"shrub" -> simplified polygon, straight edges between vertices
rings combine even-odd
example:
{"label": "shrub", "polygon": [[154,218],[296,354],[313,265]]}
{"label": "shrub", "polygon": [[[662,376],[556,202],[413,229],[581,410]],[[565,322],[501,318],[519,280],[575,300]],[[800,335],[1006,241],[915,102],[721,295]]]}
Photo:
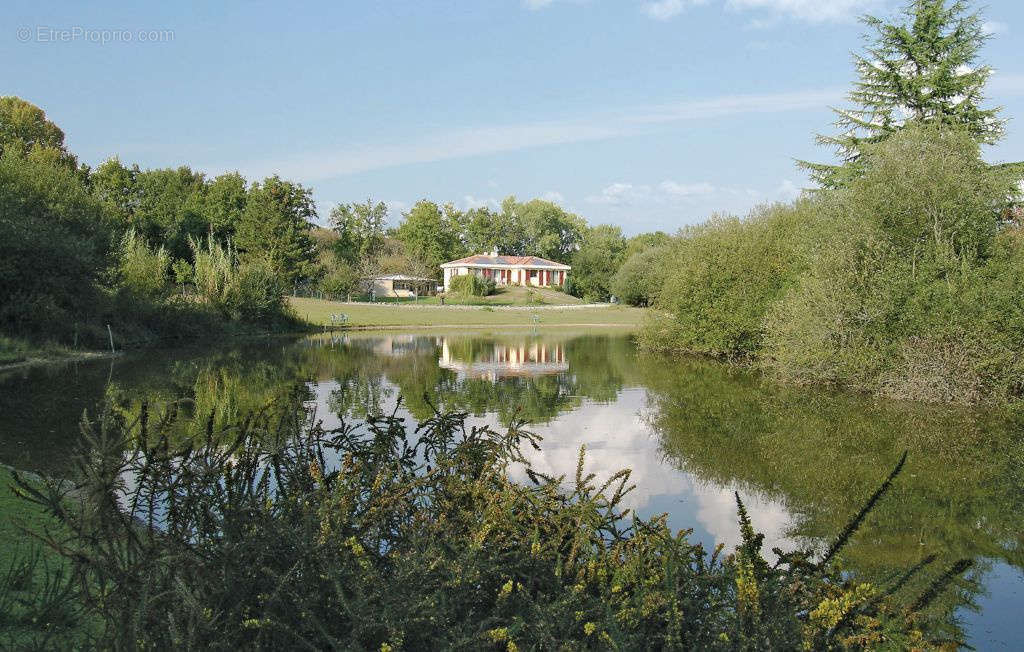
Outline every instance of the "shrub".
{"label": "shrub", "polygon": [[796,279],[808,264],[809,244],[818,233],[822,216],[821,201],[804,200],[789,206],[777,205],[758,208],[745,220],[729,217],[715,217],[706,224],[684,230],[675,246],[675,255],[665,262],[665,281],[657,299],[657,308],[669,315],[672,321],[657,320],[660,326],[641,333],[640,342],[646,349],[675,350],[722,357],[742,357],[755,355],[761,346],[763,319],[770,306]]}
{"label": "shrub", "polygon": [[230,243],[222,246],[209,237],[205,247],[195,240],[190,241],[194,257],[194,281],[199,296],[225,317],[232,320],[264,321],[284,313],[284,288],[279,274],[272,262],[261,256],[249,256],[239,264]]}
{"label": "shrub", "polygon": [[[909,611],[898,607],[885,587],[847,584],[831,564],[871,508],[893,483],[902,461],[819,560],[807,552],[784,554],[774,567],[761,556],[761,541],[737,496],[742,542],[732,555],[710,554],[667,527],[665,517],[627,522],[620,501],[629,490],[629,471],[618,472],[599,485],[585,469],[582,449],[574,477],[549,478],[532,471],[519,448],[538,444],[538,438],[515,425],[505,433],[465,425],[466,414],[436,415],[419,424],[412,439],[401,418],[385,416],[327,431],[301,404],[307,396],[301,389],[289,401],[219,429],[212,414],[197,437],[183,438],[179,410],[124,420],[108,412],[97,424],[83,423],[88,452],[79,458],[77,481],[39,487],[19,480],[20,494],[56,515],[63,528],[36,533],[66,558],[73,571],[67,585],[88,619],[100,628],[95,647],[163,649],[424,649],[449,648],[788,649],[932,647],[916,629],[916,613],[964,569],[961,563],[939,578]],[[513,481],[512,468],[524,469],[526,483]],[[924,568],[922,563],[896,584]]]}
{"label": "shrub", "polygon": [[133,229],[129,229],[122,237],[118,251],[118,275],[121,286],[137,297],[157,301],[165,298],[168,294],[168,269],[170,265],[170,256],[163,247],[152,248]]}
{"label": "shrub", "polygon": [[976,145],[955,132],[918,128],[903,131],[882,145],[869,147],[864,175],[835,196],[832,236],[819,244],[808,272],[767,313],[763,364],[787,381],[836,383],[901,399],[966,403],[1013,400],[1022,396],[1021,367],[1024,318],[1021,308],[1024,254],[1012,227],[999,234],[1000,213],[1011,193],[1001,170],[992,170],[979,159]]}
{"label": "shrub", "polygon": [[663,245],[638,252],[625,261],[611,281],[611,292],[625,304],[644,307],[654,305],[664,285],[670,258],[675,253],[671,245]]}
{"label": "shrub", "polygon": [[467,297],[481,297],[488,296],[494,293],[495,289],[495,282],[491,279],[486,279],[474,274],[453,276],[449,281],[447,291],[453,294],[460,295]]}

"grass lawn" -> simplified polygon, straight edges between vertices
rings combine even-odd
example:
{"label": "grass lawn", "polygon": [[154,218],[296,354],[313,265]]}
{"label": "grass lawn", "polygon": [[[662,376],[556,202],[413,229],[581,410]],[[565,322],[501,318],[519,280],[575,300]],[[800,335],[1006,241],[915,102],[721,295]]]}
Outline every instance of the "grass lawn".
{"label": "grass lawn", "polygon": [[[479,306],[420,306],[385,304],[351,304],[304,298],[290,298],[289,302],[299,317],[316,325],[326,325],[331,314],[340,313],[347,314],[351,327],[401,327],[488,326],[563,326],[638,325],[645,313],[644,309],[623,306],[579,307],[536,306],[538,309]],[[539,316],[539,322],[534,322],[534,315]]]}
{"label": "grass lawn", "polygon": [[0,593],[7,593],[0,600],[0,649],[56,649],[62,645],[55,640],[67,643],[67,638],[52,639],[53,634],[68,635],[74,640],[84,635],[89,625],[76,619],[69,610],[69,605],[56,606],[44,612],[27,610],[18,600],[28,599],[47,584],[47,577],[52,578],[59,569],[66,568],[65,560],[24,532],[22,528],[37,532],[53,530],[55,521],[37,506],[14,495],[11,488],[14,483],[12,474],[6,467],[0,467]]}
{"label": "grass lawn", "polygon": [[70,348],[54,344],[35,345],[19,338],[14,338],[0,335],[0,371],[4,366],[22,365],[31,363],[55,361],[97,356],[96,352],[82,351],[77,351]]}
{"label": "grass lawn", "polygon": [[[462,297],[451,294],[445,296],[445,305],[479,305],[483,306],[538,305],[578,305],[584,303],[581,299],[550,288],[536,287],[509,286],[496,288],[495,293],[485,297]],[[377,301],[386,303],[418,305],[440,305],[439,296],[427,296],[416,299],[401,299],[385,297],[378,297]]]}

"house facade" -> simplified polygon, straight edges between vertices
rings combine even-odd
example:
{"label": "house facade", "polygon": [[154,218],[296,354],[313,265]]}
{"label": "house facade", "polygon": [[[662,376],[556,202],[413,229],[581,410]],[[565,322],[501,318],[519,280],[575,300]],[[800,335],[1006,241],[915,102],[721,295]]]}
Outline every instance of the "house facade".
{"label": "house facade", "polygon": [[364,292],[372,295],[376,298],[411,298],[419,296],[426,296],[435,294],[437,284],[435,279],[417,277],[398,274],[392,274],[360,279],[360,283]]}
{"label": "house facade", "polygon": [[506,256],[493,253],[476,255],[442,264],[444,288],[448,289],[450,280],[456,276],[474,274],[483,278],[493,280],[497,286],[517,285],[545,287],[565,285],[571,267],[554,261],[534,256]]}

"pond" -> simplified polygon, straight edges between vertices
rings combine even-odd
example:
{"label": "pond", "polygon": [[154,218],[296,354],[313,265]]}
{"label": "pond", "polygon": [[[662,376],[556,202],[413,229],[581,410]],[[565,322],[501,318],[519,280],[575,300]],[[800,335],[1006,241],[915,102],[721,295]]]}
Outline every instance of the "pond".
{"label": "pond", "polygon": [[844,553],[842,563],[852,576],[881,582],[929,555],[937,554],[936,571],[908,590],[924,590],[940,569],[963,557],[975,562],[966,579],[934,605],[953,631],[978,649],[1013,647],[1024,638],[1024,624],[1019,617],[1024,596],[1024,431],[1019,417],[995,412],[888,402],[843,393],[779,386],[744,370],[710,362],[669,360],[638,354],[628,333],[615,331],[531,331],[511,329],[469,333],[369,332],[248,341],[213,351],[197,349],[147,353],[108,360],[14,371],[0,378],[0,463],[60,476],[78,442],[78,421],[106,399],[125,411],[189,397],[186,408],[200,420],[212,412],[229,421],[299,387],[327,425],[395,409],[412,420],[425,418],[435,410],[469,412],[471,422],[502,426],[524,418],[543,439],[541,451],[529,453],[536,469],[551,474],[572,474],[581,445],[585,447],[587,468],[605,477],[622,468],[633,469],[629,506],[642,516],[666,513],[673,528],[693,528],[692,538],[711,550],[717,542],[731,549],[739,540],[734,492],[740,493],[758,530],[766,534],[765,549],[819,546],[836,536],[907,450],[908,466]]}

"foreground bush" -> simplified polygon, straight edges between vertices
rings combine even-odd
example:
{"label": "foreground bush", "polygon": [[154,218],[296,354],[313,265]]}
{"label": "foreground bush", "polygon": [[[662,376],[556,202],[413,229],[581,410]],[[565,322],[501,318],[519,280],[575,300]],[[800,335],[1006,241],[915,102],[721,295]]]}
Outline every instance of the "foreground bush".
{"label": "foreground bush", "polygon": [[[167,649],[575,649],[594,648],[665,649],[924,648],[932,646],[915,627],[916,616],[962,568],[938,576],[929,590],[906,609],[891,597],[921,565],[887,588],[846,584],[831,564],[864,516],[889,486],[903,462],[820,559],[806,552],[783,554],[774,567],[762,558],[761,543],[737,497],[743,543],[731,554],[711,553],[668,530],[664,517],[628,521],[620,502],[629,489],[629,471],[618,472],[599,486],[584,470],[583,450],[574,478],[547,478],[531,470],[519,446],[537,446],[537,438],[515,426],[505,433],[465,426],[465,415],[435,415],[411,431],[395,416],[371,418],[366,425],[326,430],[302,407],[263,412],[220,430],[211,416],[203,435],[184,441],[176,409],[155,417],[144,411],[132,424],[109,415],[83,428],[89,447],[73,485],[18,483],[21,494],[54,514],[62,526],[39,535],[68,560],[72,580],[39,607],[52,611],[59,602],[65,621],[87,624],[76,633],[98,648]],[[521,471],[528,484],[514,481]]]}

